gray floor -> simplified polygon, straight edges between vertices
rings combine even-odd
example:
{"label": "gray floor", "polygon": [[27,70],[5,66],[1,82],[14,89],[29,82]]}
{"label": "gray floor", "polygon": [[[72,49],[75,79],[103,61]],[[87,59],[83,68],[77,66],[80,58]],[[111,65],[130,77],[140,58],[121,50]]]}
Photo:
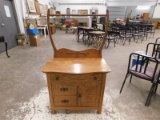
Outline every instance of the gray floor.
{"label": "gray floor", "polygon": [[[11,57],[9,58],[6,57],[5,53],[0,53],[0,104],[0,120],[25,120],[39,120],[39,118],[33,117],[28,118],[30,109],[25,108],[26,103],[29,106],[31,98],[33,98],[40,93],[43,89],[47,88],[47,84],[45,74],[41,72],[42,68],[45,64],[48,59],[53,57],[53,51],[48,37],[41,39],[41,46],[37,47],[32,47],[28,45],[22,47],[18,46],[8,51]],[[107,79],[105,93],[111,100],[108,104],[112,103],[111,109],[112,112],[107,113],[103,109],[103,114],[110,116],[111,120],[160,120],[160,88],[158,88],[157,94],[153,98],[151,103],[149,107],[145,107],[144,104],[150,88],[151,83],[134,77],[131,84],[127,81],[124,87],[122,94],[118,94],[125,75],[127,68],[128,61],[128,57],[131,52],[139,51],[140,50],[145,51],[147,43],[151,42],[155,42],[155,40],[159,35],[160,31],[157,30],[154,38],[150,38],[146,41],[136,43],[132,41],[130,46],[127,41],[124,46],[120,43],[114,48],[112,42],[108,49],[103,49],[103,56],[112,70],[111,74],[108,74]],[[58,48],[65,47],[76,50],[80,50],[89,48],[81,42],[77,43],[75,34],[66,34],[65,31],[57,31],[54,37],[55,38],[55,42]],[[92,119],[93,120],[96,113],[93,113],[87,118],[88,120]],[[65,118],[59,117],[55,117],[47,120],[59,120]],[[105,117],[103,118],[94,118],[96,119],[105,120]],[[40,103],[36,102],[37,107]],[[81,113],[80,117],[84,115]],[[68,113],[72,115],[72,112]],[[48,112],[49,116],[51,114]],[[43,111],[40,113],[43,114]],[[119,113],[117,116],[117,112]],[[67,120],[67,116],[65,119]],[[65,113],[60,114],[66,114]]]}

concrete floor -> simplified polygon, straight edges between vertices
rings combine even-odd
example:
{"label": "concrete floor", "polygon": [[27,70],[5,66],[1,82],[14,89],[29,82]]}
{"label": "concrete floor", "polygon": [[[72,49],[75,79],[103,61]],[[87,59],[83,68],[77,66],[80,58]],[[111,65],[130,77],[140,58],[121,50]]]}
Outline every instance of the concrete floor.
{"label": "concrete floor", "polygon": [[[142,42],[136,43],[132,41],[130,46],[127,41],[124,46],[120,43],[114,48],[112,42],[108,49],[103,48],[103,56],[112,70],[111,74],[108,74],[106,83],[104,103],[103,107],[107,109],[102,110],[102,115],[98,115],[94,112],[87,114],[89,112],[81,112],[77,114],[73,112],[65,113],[67,112],[60,112],[55,115],[51,115],[49,111],[49,102],[48,95],[46,78],[45,74],[41,72],[42,68],[45,64],[48,59],[53,57],[53,52],[51,44],[48,37],[41,39],[41,46],[37,47],[32,47],[28,45],[22,47],[18,46],[8,51],[11,57],[9,58],[6,57],[5,53],[0,53],[0,106],[0,120],[61,120],[59,119],[68,120],[77,119],[86,120],[104,120],[108,119],[109,120],[160,120],[160,88],[158,88],[157,93],[153,98],[149,107],[145,107],[144,104],[148,94],[151,84],[151,83],[134,77],[131,84],[127,81],[121,94],[118,94],[126,72],[128,63],[128,57],[131,52],[139,51],[140,50],[145,51],[147,43],[151,42],[155,42],[155,40],[159,35],[160,31],[157,30],[154,38],[150,38]],[[61,31],[57,30],[57,32],[54,36],[56,45],[59,47],[57,48],[65,47],[76,50],[81,50],[88,48],[81,42],[77,44],[75,34],[66,34],[65,31]],[[40,107],[43,103],[47,103],[45,112],[43,112],[43,106],[41,109]],[[38,111],[35,112],[35,107],[39,106]],[[44,92],[47,97],[45,100],[45,96],[41,97]],[[72,116],[73,114],[78,116]]]}

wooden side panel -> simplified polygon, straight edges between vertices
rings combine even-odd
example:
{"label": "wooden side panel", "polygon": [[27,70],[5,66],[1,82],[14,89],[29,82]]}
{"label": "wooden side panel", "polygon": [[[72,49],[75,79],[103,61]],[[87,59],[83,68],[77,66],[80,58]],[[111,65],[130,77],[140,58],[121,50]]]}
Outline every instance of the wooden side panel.
{"label": "wooden side panel", "polygon": [[103,100],[104,93],[106,81],[106,73],[104,73],[102,79],[103,83],[102,81],[102,86],[100,96],[99,100],[100,98],[99,107],[99,108],[97,112],[99,114],[101,114],[102,110]]}
{"label": "wooden side panel", "polygon": [[47,74],[47,81],[49,94],[50,102],[51,109],[51,113],[54,114],[54,105],[53,102],[54,104],[53,97],[53,93],[51,92],[53,92],[51,88],[52,88],[51,85],[51,83],[50,74]]}

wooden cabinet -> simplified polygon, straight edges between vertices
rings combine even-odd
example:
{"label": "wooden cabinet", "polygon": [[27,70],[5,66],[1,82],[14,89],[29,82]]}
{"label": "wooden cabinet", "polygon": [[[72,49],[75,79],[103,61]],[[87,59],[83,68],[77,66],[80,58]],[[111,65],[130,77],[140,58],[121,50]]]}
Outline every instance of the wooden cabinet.
{"label": "wooden cabinet", "polygon": [[[89,59],[85,58],[81,59],[82,58],[65,58],[65,60],[63,63],[61,62],[64,58],[54,58],[46,64],[43,70],[47,75],[48,86],[49,90],[51,108],[51,112],[54,113],[56,109],[57,110],[97,110],[99,114],[100,113],[101,113],[103,100],[104,88],[105,90],[106,73],[110,72],[110,69],[102,58]],[[92,65],[91,67],[90,63],[93,63],[93,60],[96,65]],[[63,70],[62,68],[63,65]]]}
{"label": "wooden cabinet", "polygon": [[149,13],[143,13],[143,19],[145,20],[149,19]]}
{"label": "wooden cabinet", "polygon": [[55,26],[51,26],[51,34],[57,33],[56,32],[56,27]]}
{"label": "wooden cabinet", "polygon": [[65,106],[75,106],[86,107],[91,106],[98,107],[100,99],[100,96],[102,85],[103,80],[102,73],[96,74],[82,74],[84,75],[62,74],[52,73],[51,75],[50,73],[51,83],[51,87],[53,100],[54,102],[54,106],[64,107]]}

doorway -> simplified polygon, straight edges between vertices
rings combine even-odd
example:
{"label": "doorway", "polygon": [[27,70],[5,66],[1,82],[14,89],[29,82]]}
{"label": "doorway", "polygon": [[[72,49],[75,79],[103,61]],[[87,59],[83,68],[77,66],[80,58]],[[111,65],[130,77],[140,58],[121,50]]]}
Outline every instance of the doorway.
{"label": "doorway", "polygon": [[[5,40],[8,44],[8,49],[10,49],[16,46],[17,46],[17,44],[16,37],[18,33],[18,29],[16,20],[15,15],[15,11],[13,5],[13,1],[11,0],[0,0],[0,36],[4,36]],[[1,52],[5,51],[5,47],[3,43],[0,43],[0,52]]]}

